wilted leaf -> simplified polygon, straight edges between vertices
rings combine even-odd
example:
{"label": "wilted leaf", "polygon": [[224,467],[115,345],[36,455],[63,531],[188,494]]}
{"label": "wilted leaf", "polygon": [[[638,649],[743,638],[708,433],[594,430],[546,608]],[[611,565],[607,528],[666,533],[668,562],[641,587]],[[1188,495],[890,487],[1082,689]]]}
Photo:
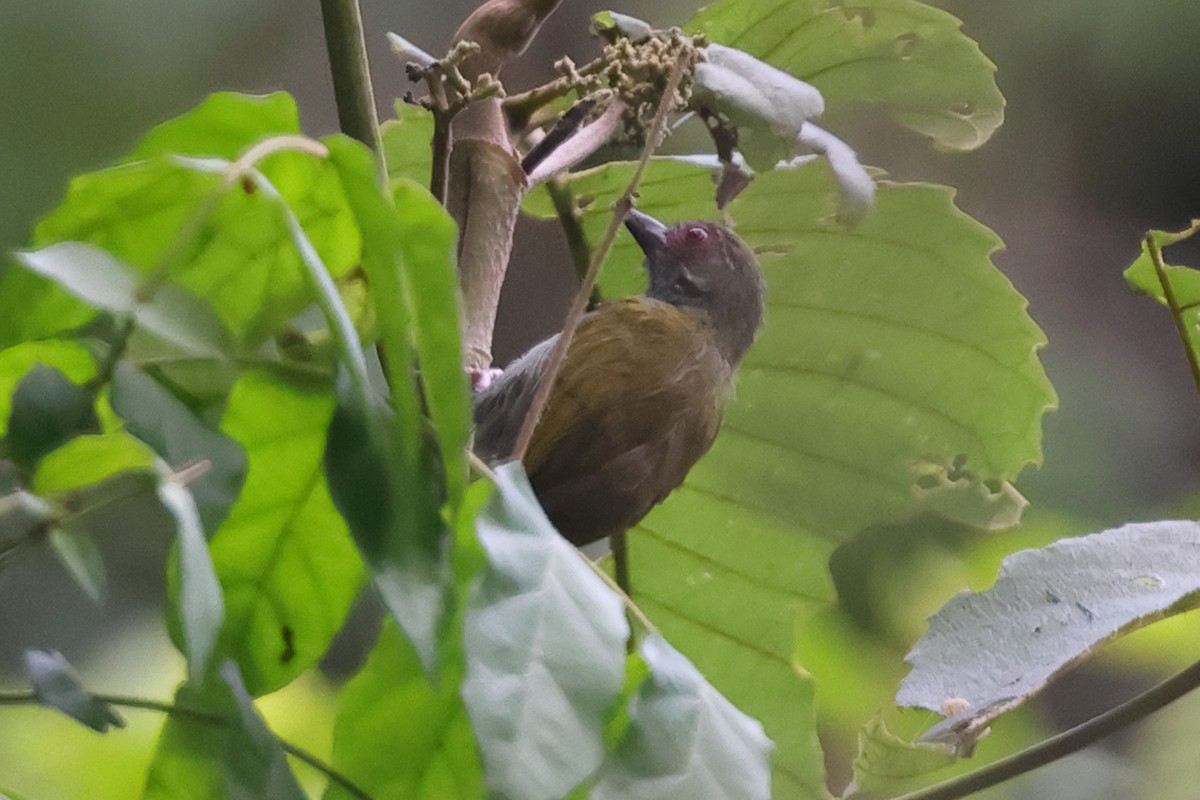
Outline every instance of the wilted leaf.
{"label": "wilted leaf", "polygon": [[644,639],[639,650],[650,671],[629,708],[630,726],[599,775],[597,784],[589,796],[590,800],[754,800],[771,798],[770,755],[772,744],[757,721],[747,717],[716,691],[687,659],[656,634]]}
{"label": "wilted leaf", "polygon": [[38,699],[42,704],[56,709],[98,732],[105,733],[111,727],[123,728],[125,724],[123,720],[110,705],[97,699],[84,689],[76,673],[60,653],[32,650],[25,653],[26,669]]}
{"label": "wilted leaf", "polygon": [[1092,654],[1100,644],[1164,617],[1195,607],[1200,589],[1200,524],[1188,520],[1132,524],[1088,536],[1062,540],[1040,550],[1026,550],[1006,558],[993,588],[981,593],[961,593],[931,618],[929,630],[905,659],[913,666],[896,696],[897,705],[919,707],[940,713],[959,707],[966,708],[925,734],[929,740],[967,740],[998,715],[1023,703],[1055,676]]}
{"label": "wilted leaf", "polygon": [[695,68],[696,98],[703,104],[726,115],[738,128],[738,147],[753,168],[765,170],[795,154],[802,128],[810,119],[820,116],[824,109],[824,101],[816,88],[740,50],[713,43],[704,48],[706,59]]}
{"label": "wilted leaf", "polygon": [[915,0],[859,0],[852,4],[813,0],[721,0],[703,8],[685,27],[724,45],[739,48],[817,87],[831,111],[852,102],[882,104],[900,124],[931,138],[939,147],[966,151],[982,145],[1002,122],[1004,101],[994,82],[995,67],[980,51],[976,43],[960,31],[960,21],[948,13]]}
{"label": "wilted leaf", "polygon": [[556,532],[546,518],[517,462],[498,468],[496,492],[477,520],[477,532],[489,562],[471,593],[463,625],[468,671],[461,690],[483,757],[488,787],[496,797],[514,800],[550,800],[560,798],[594,772],[603,758],[604,717],[624,680],[624,644],[629,632],[621,601],[583,562],[581,554]]}

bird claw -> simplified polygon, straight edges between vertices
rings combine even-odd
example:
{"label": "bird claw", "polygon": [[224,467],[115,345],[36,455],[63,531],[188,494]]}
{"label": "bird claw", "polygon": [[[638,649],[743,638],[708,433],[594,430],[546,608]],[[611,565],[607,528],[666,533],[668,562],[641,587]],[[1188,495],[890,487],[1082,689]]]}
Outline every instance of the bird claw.
{"label": "bird claw", "polygon": [[470,380],[471,386],[473,392],[481,392],[485,390],[499,377],[503,374],[503,370],[495,368],[466,368],[466,372]]}

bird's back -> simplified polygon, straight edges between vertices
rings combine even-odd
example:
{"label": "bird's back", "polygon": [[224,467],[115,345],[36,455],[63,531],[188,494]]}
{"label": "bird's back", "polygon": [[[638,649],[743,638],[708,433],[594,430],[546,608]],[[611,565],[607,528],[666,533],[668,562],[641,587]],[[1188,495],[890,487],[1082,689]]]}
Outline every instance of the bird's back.
{"label": "bird's back", "polygon": [[[608,303],[585,318],[579,328],[523,462],[544,509],[562,533],[578,545],[630,527],[682,482],[691,465],[710,447],[718,431],[732,372],[701,315],[654,299],[638,297]],[[544,368],[553,338],[522,358],[536,360],[479,396],[476,402],[477,449],[491,459],[507,456]]]}

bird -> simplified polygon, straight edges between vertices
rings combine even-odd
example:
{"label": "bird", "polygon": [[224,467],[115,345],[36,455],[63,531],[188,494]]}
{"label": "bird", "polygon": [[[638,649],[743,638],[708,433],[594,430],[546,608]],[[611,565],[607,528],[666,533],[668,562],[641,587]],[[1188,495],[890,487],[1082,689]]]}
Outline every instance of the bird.
{"label": "bird", "polygon": [[[649,286],[644,294],[605,302],[582,317],[522,462],[535,494],[551,522],[566,539],[579,546],[631,529],[681,484],[691,467],[708,451],[719,431],[737,368],[761,326],[764,310],[764,279],[753,252],[732,230],[718,223],[696,220],[669,226],[635,209],[626,216],[625,225],[644,254]],[[529,349],[473,398],[475,453],[490,464],[512,459],[518,433],[540,383],[544,380],[550,355],[558,339],[557,334]]]}

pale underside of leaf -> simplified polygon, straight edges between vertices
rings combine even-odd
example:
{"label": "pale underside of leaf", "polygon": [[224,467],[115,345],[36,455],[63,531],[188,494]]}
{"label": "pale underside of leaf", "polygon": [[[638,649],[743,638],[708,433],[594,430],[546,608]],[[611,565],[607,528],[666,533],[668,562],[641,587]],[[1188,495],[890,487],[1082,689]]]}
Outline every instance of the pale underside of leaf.
{"label": "pale underside of leaf", "polygon": [[851,4],[813,0],[721,0],[702,9],[685,27],[706,34],[712,41],[739,48],[817,87],[831,110],[856,102],[883,105],[899,123],[930,138],[940,148],[967,150],[983,145],[1003,120],[1004,101],[994,82],[995,67],[980,51],[975,42],[961,32],[959,20],[944,11],[912,0],[865,0]]}
{"label": "pale underside of leaf", "polygon": [[468,671],[461,692],[480,746],[489,787],[497,796],[514,800],[551,800],[563,796],[595,771],[603,756],[603,717],[624,680],[624,644],[629,631],[620,599],[584,564],[582,555],[551,528],[517,463],[500,466],[496,494],[477,520],[478,535],[489,562],[471,594],[464,617],[464,641]]}
{"label": "pale underside of leaf", "polygon": [[977,732],[992,718],[1024,702],[1058,674],[1091,655],[1100,644],[1164,617],[1194,607],[1200,590],[1200,524],[1188,520],[1132,524],[1083,537],[1062,540],[1042,549],[1022,551],[1005,559],[995,585],[985,592],[959,594],[931,618],[929,630],[905,658],[913,667],[897,692],[897,705],[925,708],[940,713],[964,704],[966,708],[930,731],[927,738],[951,740]]}

